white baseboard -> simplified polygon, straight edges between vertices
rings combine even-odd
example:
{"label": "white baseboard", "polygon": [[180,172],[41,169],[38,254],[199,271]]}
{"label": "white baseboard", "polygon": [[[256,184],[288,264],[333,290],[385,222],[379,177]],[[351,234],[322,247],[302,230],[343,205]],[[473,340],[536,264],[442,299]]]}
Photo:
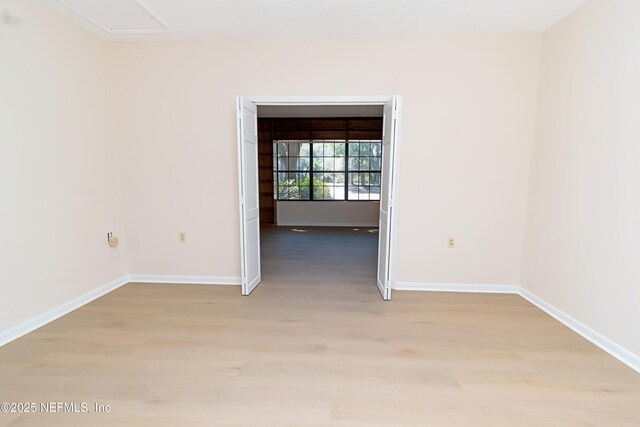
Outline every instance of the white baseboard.
{"label": "white baseboard", "polygon": [[0,347],[55,320],[88,303],[130,282],[161,283],[194,284],[241,285],[241,277],[186,276],[150,275],[127,275],[114,280],[94,290],[89,292],[46,312],[9,329],[0,332]]}
{"label": "white baseboard", "polygon": [[599,333],[527,290],[517,285],[490,285],[468,284],[431,283],[409,282],[396,282],[393,290],[404,291],[458,292],[479,293],[498,293],[517,294],[600,348],[631,368],[640,373],[640,356],[632,352]]}
{"label": "white baseboard", "polygon": [[517,294],[519,287],[516,285],[503,285],[481,284],[464,284],[442,283],[401,282],[395,282],[393,289],[401,291],[419,291],[442,292],[454,292],[477,293],[496,293]]}
{"label": "white baseboard", "polygon": [[520,287],[519,294],[531,303],[580,335],[631,368],[640,373],[640,356],[637,355],[590,328],[584,324],[524,288]]}
{"label": "white baseboard", "polygon": [[[587,326],[529,291],[517,285],[455,284],[437,283],[396,282],[393,290],[404,291],[421,291],[518,294],[537,307],[634,370],[640,373],[640,357]],[[130,282],[156,283],[197,284],[226,285],[241,285],[241,277],[191,276],[151,275],[129,275],[114,280],[98,288],[5,331],[0,332],[0,347],[42,326],[55,320],[92,301]]]}
{"label": "white baseboard", "polygon": [[198,276],[187,276],[165,275],[139,275],[136,274],[128,276],[128,282],[151,283],[180,284],[194,284],[217,285],[241,285],[241,278],[239,277]]}
{"label": "white baseboard", "polygon": [[379,223],[373,223],[367,224],[347,222],[342,223],[332,222],[304,222],[300,223],[294,222],[278,222],[277,226],[290,227],[347,227],[370,228],[378,228]]}
{"label": "white baseboard", "polygon": [[125,284],[129,281],[127,276],[123,276],[108,283],[96,289],[78,297],[59,306],[20,324],[7,330],[0,332],[0,346],[4,345],[67,314],[76,309],[116,289]]}

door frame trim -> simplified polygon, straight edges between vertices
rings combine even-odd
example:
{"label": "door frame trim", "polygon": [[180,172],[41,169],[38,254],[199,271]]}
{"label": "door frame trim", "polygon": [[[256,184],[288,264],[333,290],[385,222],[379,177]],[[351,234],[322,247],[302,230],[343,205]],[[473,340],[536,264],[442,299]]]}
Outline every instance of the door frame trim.
{"label": "door frame trim", "polygon": [[[236,111],[242,100],[253,103],[257,106],[313,106],[324,105],[328,106],[345,105],[384,105],[395,99],[397,104],[395,117],[396,123],[394,147],[394,157],[391,168],[391,191],[391,206],[393,210],[390,227],[391,235],[389,246],[388,266],[389,278],[389,293],[394,289],[395,277],[396,243],[396,236],[398,188],[399,152],[401,136],[402,95],[364,96],[249,96],[237,95],[236,100]],[[240,150],[241,145],[240,136],[241,136],[240,121],[237,119],[237,137]],[[239,150],[238,155],[239,179],[241,180],[242,168],[242,161]],[[241,252],[241,275],[245,275],[244,256]],[[242,183],[240,180],[238,197],[241,203],[242,192],[241,187]],[[241,248],[245,246],[244,237],[241,229]],[[240,226],[242,229],[242,210],[240,216]]]}

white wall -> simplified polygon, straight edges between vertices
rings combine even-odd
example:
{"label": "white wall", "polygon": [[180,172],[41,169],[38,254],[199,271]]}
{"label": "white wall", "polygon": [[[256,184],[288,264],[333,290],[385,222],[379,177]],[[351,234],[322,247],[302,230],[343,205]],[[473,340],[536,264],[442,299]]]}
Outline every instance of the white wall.
{"label": "white wall", "polygon": [[[404,95],[404,110],[399,171],[398,240],[397,280],[414,282],[516,284],[519,280],[529,166],[533,133],[541,44],[541,35],[509,35],[501,36],[435,37],[423,39],[220,41],[115,44],[114,55],[118,118],[117,135],[119,146],[130,273],[137,274],[240,276],[235,95]],[[457,249],[447,249],[448,236],[456,236]],[[187,244],[178,243],[178,231],[187,231]]]}
{"label": "white wall", "polygon": [[125,265],[121,251],[109,249],[105,234],[110,231],[120,234],[122,216],[111,113],[108,45],[45,7],[31,0],[2,0],[0,12],[11,13],[13,25],[3,25],[0,30],[0,270],[0,333],[124,275]]}
{"label": "white wall", "polygon": [[360,201],[356,202],[335,201],[309,202],[283,201],[277,201],[277,219],[278,225],[285,226],[348,226],[377,227],[379,223],[379,215],[380,203]]}
{"label": "white wall", "polygon": [[636,0],[597,0],[589,3],[545,34],[536,128],[529,196],[522,281],[524,287],[586,325],[640,356],[640,201],[640,33],[640,3]]}

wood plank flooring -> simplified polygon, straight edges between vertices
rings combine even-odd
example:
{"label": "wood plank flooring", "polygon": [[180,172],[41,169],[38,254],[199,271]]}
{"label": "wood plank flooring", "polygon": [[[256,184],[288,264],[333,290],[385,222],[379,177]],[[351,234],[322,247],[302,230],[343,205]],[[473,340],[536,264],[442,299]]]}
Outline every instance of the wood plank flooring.
{"label": "wood plank flooring", "polygon": [[129,284],[0,349],[0,402],[86,402],[112,405],[109,413],[0,414],[0,425],[25,426],[384,426],[640,426],[640,376],[516,295],[395,292],[391,303],[382,301],[375,284],[376,233],[334,229],[296,233],[287,228],[263,231],[263,283],[248,297],[241,297],[239,287],[195,285]]}

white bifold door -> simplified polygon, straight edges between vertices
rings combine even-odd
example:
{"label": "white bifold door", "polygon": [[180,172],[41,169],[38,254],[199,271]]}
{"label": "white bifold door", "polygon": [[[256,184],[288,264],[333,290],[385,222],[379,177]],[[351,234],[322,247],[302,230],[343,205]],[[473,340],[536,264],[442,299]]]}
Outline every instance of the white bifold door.
{"label": "white bifold door", "polygon": [[[242,295],[249,295],[261,281],[258,158],[257,117],[257,104],[248,98],[237,97],[239,166],[242,280]],[[382,151],[382,174],[380,208],[377,278],[377,285],[384,299],[390,301],[393,275],[394,229],[394,198],[397,176],[397,150],[399,138],[399,117],[401,98],[396,96],[372,100],[331,99],[307,101],[303,99],[292,101],[291,105],[334,105],[338,104],[351,105],[384,105],[384,117]]]}
{"label": "white bifold door", "polygon": [[238,131],[240,203],[241,228],[242,295],[249,295],[261,281],[260,251],[259,187],[258,174],[258,148],[257,125],[257,105],[239,96],[237,101],[238,123]]}
{"label": "white bifold door", "polygon": [[382,147],[382,176],[380,202],[379,231],[377,277],[377,286],[384,300],[391,300],[392,276],[393,231],[394,197],[396,188],[397,158],[397,149],[399,137],[399,128],[398,124],[401,99],[399,96],[393,96],[384,106],[383,134]]}

